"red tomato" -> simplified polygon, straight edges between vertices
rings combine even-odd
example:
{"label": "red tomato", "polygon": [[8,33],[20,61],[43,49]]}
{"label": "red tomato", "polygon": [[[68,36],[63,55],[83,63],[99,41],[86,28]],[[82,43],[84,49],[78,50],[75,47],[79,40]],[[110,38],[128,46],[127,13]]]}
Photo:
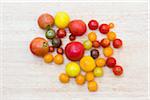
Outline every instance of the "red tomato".
{"label": "red tomato", "polygon": [[122,45],[122,40],[118,39],[115,39],[113,42],[113,47],[116,48],[120,48]]}
{"label": "red tomato", "polygon": [[88,24],[89,29],[94,30],[96,30],[97,29],[99,25],[97,21],[95,20],[91,20]]}
{"label": "red tomato", "polygon": [[109,25],[105,24],[101,24],[99,28],[99,31],[104,34],[108,33],[110,29]]}
{"label": "red tomato", "polygon": [[84,46],[79,42],[71,42],[67,44],[65,48],[65,53],[68,59],[73,61],[77,61],[81,59],[83,57],[84,53]]}
{"label": "red tomato", "polygon": [[45,13],[41,15],[40,16],[38,19],[38,23],[40,27],[40,28],[45,29],[49,26],[50,26],[50,27],[54,25],[54,20],[53,16],[47,13]]}
{"label": "red tomato", "polygon": [[105,38],[101,40],[100,43],[103,48],[105,48],[109,46],[110,44],[110,43],[109,39]]}
{"label": "red tomato", "polygon": [[69,25],[69,29],[70,33],[74,36],[82,36],[86,31],[87,30],[86,25],[82,20],[74,20],[70,22]]}
{"label": "red tomato", "polygon": [[122,75],[123,71],[123,68],[121,66],[117,65],[112,69],[114,74],[117,76],[118,76]]}
{"label": "red tomato", "polygon": [[93,47],[96,48],[100,47],[100,45],[99,41],[93,41],[92,44]]}
{"label": "red tomato", "polygon": [[76,37],[72,35],[69,36],[70,41],[72,41],[76,39]]}
{"label": "red tomato", "polygon": [[106,61],[106,65],[110,68],[113,68],[116,64],[116,59],[113,57],[108,57]]}
{"label": "red tomato", "polygon": [[42,56],[46,55],[49,51],[48,40],[47,42],[44,38],[38,37],[34,39],[33,39],[30,44],[30,49],[33,54],[37,56]]}
{"label": "red tomato", "polygon": [[63,29],[58,29],[57,32],[57,37],[60,38],[64,38],[66,35],[66,31]]}

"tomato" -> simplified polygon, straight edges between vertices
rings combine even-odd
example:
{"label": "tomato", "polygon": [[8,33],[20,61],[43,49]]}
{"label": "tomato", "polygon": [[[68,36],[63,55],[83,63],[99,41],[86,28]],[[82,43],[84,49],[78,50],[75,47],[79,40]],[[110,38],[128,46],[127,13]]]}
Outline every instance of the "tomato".
{"label": "tomato", "polygon": [[114,74],[117,76],[119,76],[123,74],[123,70],[122,66],[116,65],[116,66],[112,68],[114,69],[112,69]]}
{"label": "tomato", "polygon": [[63,64],[64,60],[63,56],[61,54],[57,54],[54,58],[54,60],[55,64],[59,64],[57,65]]}
{"label": "tomato", "polygon": [[108,57],[106,61],[106,65],[110,68],[113,68],[116,64],[116,59],[113,57]]}
{"label": "tomato", "polygon": [[103,69],[99,67],[96,67],[94,70],[94,76],[99,77],[103,76]]}
{"label": "tomato", "polygon": [[116,33],[114,32],[108,32],[107,34],[107,38],[111,41],[115,40],[116,38]]}
{"label": "tomato", "polygon": [[83,85],[85,82],[85,77],[81,74],[80,74],[75,78],[77,79],[75,79],[77,84],[79,85]]}
{"label": "tomato", "polygon": [[49,39],[53,39],[56,35],[54,30],[52,29],[48,30],[45,34],[46,38]]}
{"label": "tomato", "polygon": [[83,71],[88,72],[92,71],[96,66],[94,59],[90,56],[85,56],[81,58],[80,62],[80,66]]}
{"label": "tomato", "polygon": [[67,75],[71,76],[69,77],[74,77],[78,75],[79,75],[80,71],[80,69],[79,65],[75,62],[69,62],[66,66],[66,71]]}
{"label": "tomato", "polygon": [[40,28],[45,29],[54,25],[54,20],[53,16],[47,13],[45,13],[41,15],[40,16],[38,19],[38,23]]}
{"label": "tomato", "polygon": [[96,33],[94,32],[90,32],[88,35],[88,39],[91,41],[96,41],[97,37]]}
{"label": "tomato", "polygon": [[55,48],[53,46],[49,46],[49,52],[54,52]]}
{"label": "tomato", "polygon": [[76,36],[70,35],[69,37],[70,41],[74,41],[76,38]]}
{"label": "tomato", "polygon": [[69,21],[70,23],[70,18],[68,14],[65,12],[57,12],[55,18],[55,23],[57,27],[63,29],[67,27],[68,27]]}
{"label": "tomato", "polygon": [[109,39],[105,38],[101,40],[100,43],[103,48],[105,48],[109,46],[110,44],[110,43]]}
{"label": "tomato", "polygon": [[87,81],[91,81],[94,80],[94,76],[93,72],[87,72],[85,77]]}
{"label": "tomato", "polygon": [[66,32],[65,29],[58,29],[57,32],[57,37],[60,38],[64,38],[66,36]]}
{"label": "tomato", "polygon": [[59,48],[62,44],[62,42],[60,38],[53,38],[52,41],[52,45],[57,48]]}
{"label": "tomato", "polygon": [[88,40],[87,40],[83,42],[83,45],[86,50],[88,50],[92,48],[92,42]]}
{"label": "tomato", "polygon": [[110,57],[113,53],[113,49],[111,47],[107,47],[103,49],[103,53],[105,57]]}
{"label": "tomato", "polygon": [[101,24],[99,28],[99,31],[103,34],[104,34],[108,33],[110,29],[109,25],[105,24]]}
{"label": "tomato", "polygon": [[95,59],[99,57],[99,51],[96,49],[92,49],[90,53],[91,57],[93,57]]}
{"label": "tomato", "polygon": [[51,63],[53,60],[53,55],[51,54],[46,54],[44,57],[45,64],[46,63]]}
{"label": "tomato", "polygon": [[86,24],[81,20],[74,20],[70,22],[69,25],[69,29],[70,33],[74,36],[82,36],[84,33],[85,35],[86,29],[87,31]]}
{"label": "tomato", "polygon": [[59,77],[60,82],[64,83],[68,83],[70,80],[68,75],[64,73],[61,73]]}
{"label": "tomato", "polygon": [[101,67],[105,66],[105,64],[106,62],[104,58],[97,58],[95,62],[97,67]]}
{"label": "tomato", "polygon": [[122,40],[120,39],[115,39],[113,42],[113,46],[114,48],[118,48],[122,47]]}
{"label": "tomato", "polygon": [[89,91],[93,92],[97,91],[98,87],[97,83],[95,83],[97,82],[93,80],[93,81],[88,82],[88,87]]}
{"label": "tomato", "polygon": [[100,45],[99,41],[93,41],[92,44],[93,47],[96,48],[100,47]]}
{"label": "tomato", "polygon": [[109,23],[109,26],[111,29],[114,28],[115,24],[114,26],[114,23]]}
{"label": "tomato", "polygon": [[69,60],[76,61],[78,61],[83,57],[84,53],[84,46],[79,42],[71,42],[67,44],[65,48],[65,52],[66,56]]}
{"label": "tomato", "polygon": [[63,54],[64,52],[63,48],[58,48],[57,51],[58,54]]}
{"label": "tomato", "polygon": [[46,55],[49,51],[48,41],[43,38],[39,37],[36,37],[38,38],[34,38],[31,42],[30,45],[30,49],[33,54],[37,56],[42,56]]}
{"label": "tomato", "polygon": [[97,21],[96,20],[92,20],[90,21],[89,21],[88,25],[91,30],[96,30],[97,29],[99,25]]}

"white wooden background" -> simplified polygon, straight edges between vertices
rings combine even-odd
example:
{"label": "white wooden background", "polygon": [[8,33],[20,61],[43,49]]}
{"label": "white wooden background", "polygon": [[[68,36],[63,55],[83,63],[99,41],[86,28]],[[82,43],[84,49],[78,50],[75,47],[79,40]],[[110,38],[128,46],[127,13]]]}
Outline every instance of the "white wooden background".
{"label": "white wooden background", "polygon": [[[110,3],[106,2],[100,3],[34,3],[3,3],[3,36],[1,41],[3,45],[1,45],[2,51],[1,56],[2,58],[1,69],[3,73],[3,100],[54,100],[58,99],[59,100],[72,98],[73,99],[81,99],[85,100],[96,99],[102,100],[107,99],[113,99],[117,100],[126,99],[132,99],[146,100],[148,88],[148,64],[147,66],[148,60],[147,61],[148,44],[147,42],[148,38],[147,11],[147,3],[116,3]],[[71,20],[76,18],[83,19],[87,23],[90,19],[95,18],[101,23],[105,23],[114,22],[116,26],[113,30],[117,33],[118,37],[122,39],[124,42],[123,48],[115,51],[114,55],[117,59],[118,64],[122,65],[124,68],[124,75],[121,77],[116,77],[112,74],[111,70],[106,67],[104,69],[104,77],[95,79],[97,80],[99,86],[99,90],[97,92],[93,93],[88,92],[87,85],[81,86],[76,85],[76,84],[72,78],[70,83],[65,85],[60,83],[58,79],[58,75],[62,72],[64,72],[65,65],[69,61],[65,59],[65,64],[59,66],[54,64],[45,64],[42,59],[34,56],[30,53],[29,46],[30,41],[34,38],[38,36],[44,37],[44,31],[39,28],[36,21],[38,17],[41,13],[48,12],[54,15],[58,11],[65,11],[70,14]],[[81,38],[77,38],[77,40],[82,41],[86,39],[86,36]],[[100,39],[104,36],[101,36],[97,30],[97,34],[99,34],[98,38]],[[66,37],[63,41],[67,41]]]}

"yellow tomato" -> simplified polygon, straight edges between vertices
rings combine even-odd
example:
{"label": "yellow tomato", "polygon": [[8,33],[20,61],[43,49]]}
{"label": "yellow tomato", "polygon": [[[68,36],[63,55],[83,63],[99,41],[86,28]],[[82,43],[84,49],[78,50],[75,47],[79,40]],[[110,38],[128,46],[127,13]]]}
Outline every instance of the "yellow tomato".
{"label": "yellow tomato", "polygon": [[114,28],[114,23],[109,23],[109,25],[110,29]]}
{"label": "yellow tomato", "polygon": [[57,64],[63,64],[64,60],[63,56],[61,54],[57,54],[54,58],[54,62]]}
{"label": "yellow tomato", "polygon": [[68,75],[64,73],[60,74],[59,78],[60,82],[64,83],[68,83],[69,81],[70,80]]}
{"label": "yellow tomato", "polygon": [[94,59],[90,56],[85,56],[81,58],[80,62],[80,66],[83,71],[88,72],[93,70],[96,66]]}
{"label": "yellow tomato", "polygon": [[103,67],[104,66],[106,62],[104,58],[97,58],[95,62],[96,62],[96,66],[99,67]]}
{"label": "yellow tomato", "polygon": [[53,55],[51,54],[46,54],[44,57],[44,62],[47,63],[51,63],[53,60]]}
{"label": "yellow tomato", "polygon": [[113,49],[111,47],[107,47],[103,49],[103,52],[104,56],[109,57],[113,54]]}
{"label": "yellow tomato", "polygon": [[55,18],[55,23],[58,28],[64,28],[68,27],[69,21],[70,23],[70,18],[68,14],[65,12],[57,12]]}
{"label": "yellow tomato", "polygon": [[93,72],[89,72],[85,74],[87,75],[85,77],[87,81],[91,81],[94,80],[94,76]]}
{"label": "yellow tomato", "polygon": [[99,67],[96,67],[94,70],[94,76],[99,77],[103,76],[103,69]]}
{"label": "yellow tomato", "polygon": [[88,39],[91,41],[96,41],[97,37],[96,33],[94,32],[90,32],[88,35]]}
{"label": "yellow tomato", "polygon": [[107,34],[107,38],[111,41],[115,40],[116,38],[116,33],[114,32],[108,32]]}
{"label": "yellow tomato", "polygon": [[89,91],[93,92],[97,91],[98,87],[96,81],[92,81],[88,82],[88,87]]}

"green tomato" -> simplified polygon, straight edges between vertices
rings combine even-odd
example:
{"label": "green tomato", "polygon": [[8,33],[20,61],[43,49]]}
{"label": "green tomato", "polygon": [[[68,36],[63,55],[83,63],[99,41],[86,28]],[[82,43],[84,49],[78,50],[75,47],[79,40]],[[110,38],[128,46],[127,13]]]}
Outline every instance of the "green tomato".
{"label": "green tomato", "polygon": [[92,47],[92,42],[89,40],[87,40],[83,42],[84,47],[87,51],[88,50]]}
{"label": "green tomato", "polygon": [[103,69],[99,67],[96,67],[94,70],[94,76],[99,77],[103,76]]}
{"label": "green tomato", "polygon": [[69,62],[66,66],[66,72],[68,76],[73,77],[77,76],[80,72],[80,68],[78,64],[74,62]]}
{"label": "green tomato", "polygon": [[56,35],[55,31],[51,29],[49,30],[45,33],[46,38],[51,39],[53,39]]}

